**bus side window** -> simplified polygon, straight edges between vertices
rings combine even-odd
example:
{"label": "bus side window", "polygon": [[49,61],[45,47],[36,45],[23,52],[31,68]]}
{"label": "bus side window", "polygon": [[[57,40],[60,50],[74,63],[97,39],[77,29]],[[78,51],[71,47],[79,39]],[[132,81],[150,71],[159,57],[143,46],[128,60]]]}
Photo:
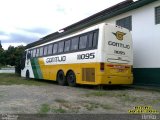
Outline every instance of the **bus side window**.
{"label": "bus side window", "polygon": [[33,57],[36,57],[36,49],[33,49]]}
{"label": "bus side window", "polygon": [[87,46],[87,39],[88,41],[87,37],[88,39],[87,35],[83,35],[85,36],[81,36],[80,39],[79,45],[79,49],[85,49]]}
{"label": "bus side window", "polygon": [[51,55],[52,53],[53,48],[53,44],[49,44],[48,47],[48,55]]}
{"label": "bus side window", "polygon": [[40,55],[38,56],[43,56],[43,47],[41,47],[40,50]]}
{"label": "bus side window", "polygon": [[62,41],[58,43],[58,53],[62,53],[64,49],[64,41]]}
{"label": "bus side window", "polygon": [[40,49],[38,47],[37,50],[36,57],[39,57]]}
{"label": "bus side window", "polygon": [[68,52],[70,50],[70,46],[71,40],[66,40],[65,43],[64,52]]}
{"label": "bus side window", "polygon": [[88,34],[88,48],[92,48],[93,42],[93,33],[94,32]]}
{"label": "bus side window", "polygon": [[97,48],[98,38],[98,32],[97,31],[93,33],[93,48]]}
{"label": "bus side window", "polygon": [[72,37],[71,44],[71,50],[74,51],[78,50],[78,44],[79,38],[77,37],[73,38]]}
{"label": "bus side window", "polygon": [[31,51],[28,51],[27,55],[27,59],[30,59],[31,57]]}
{"label": "bus side window", "polygon": [[33,50],[30,50],[31,58],[33,57]]}
{"label": "bus side window", "polygon": [[44,56],[47,55],[48,50],[48,46],[45,46],[44,49]]}
{"label": "bus side window", "polygon": [[56,42],[53,46],[53,54],[56,54],[58,49],[58,44]]}

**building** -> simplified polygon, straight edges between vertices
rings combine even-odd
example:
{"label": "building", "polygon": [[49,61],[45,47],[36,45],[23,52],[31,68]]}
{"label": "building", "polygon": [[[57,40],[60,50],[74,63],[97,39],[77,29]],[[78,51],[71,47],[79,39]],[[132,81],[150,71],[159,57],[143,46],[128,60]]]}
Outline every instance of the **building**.
{"label": "building", "polygon": [[134,55],[134,83],[137,84],[144,84],[160,86],[160,54],[157,53],[160,51],[160,0],[139,0],[135,2],[131,0],[126,0],[102,11],[69,26],[62,29],[64,32],[62,33],[56,32],[46,36],[39,41],[27,45],[30,47],[36,44],[40,44],[44,42],[52,40],[61,36],[64,36],[74,32],[99,23],[104,22],[116,24],[127,28],[132,32],[133,41]]}

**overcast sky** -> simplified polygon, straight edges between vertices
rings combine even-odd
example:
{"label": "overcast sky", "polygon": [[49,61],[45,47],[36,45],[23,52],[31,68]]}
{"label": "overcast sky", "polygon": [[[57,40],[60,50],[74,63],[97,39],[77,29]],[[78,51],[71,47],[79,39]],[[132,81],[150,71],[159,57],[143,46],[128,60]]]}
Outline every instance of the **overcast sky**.
{"label": "overcast sky", "polygon": [[67,26],[92,15],[120,2],[125,0],[0,0],[0,39],[2,43],[2,48],[7,49],[9,45],[15,46],[20,45],[25,45],[27,44],[35,41],[42,37],[59,30]]}

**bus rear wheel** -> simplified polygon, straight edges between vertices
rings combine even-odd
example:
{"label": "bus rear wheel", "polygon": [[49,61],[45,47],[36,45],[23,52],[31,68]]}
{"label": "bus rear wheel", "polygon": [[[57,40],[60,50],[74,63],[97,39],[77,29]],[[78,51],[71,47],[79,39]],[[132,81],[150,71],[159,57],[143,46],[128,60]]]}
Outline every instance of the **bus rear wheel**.
{"label": "bus rear wheel", "polygon": [[76,76],[74,72],[73,71],[69,71],[67,74],[66,78],[67,78],[68,85],[74,87],[76,86]]}
{"label": "bus rear wheel", "polygon": [[63,71],[59,71],[57,74],[57,80],[58,84],[63,86],[67,84],[67,82]]}

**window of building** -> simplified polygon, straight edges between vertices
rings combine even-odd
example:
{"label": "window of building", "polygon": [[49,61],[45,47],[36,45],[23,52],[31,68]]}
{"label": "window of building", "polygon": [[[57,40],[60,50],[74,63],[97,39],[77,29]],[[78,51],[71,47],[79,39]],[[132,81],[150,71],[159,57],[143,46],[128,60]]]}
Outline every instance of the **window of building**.
{"label": "window of building", "polygon": [[66,40],[65,43],[64,52],[68,52],[70,49],[70,44],[71,40]]}
{"label": "window of building", "polygon": [[53,44],[49,44],[51,45],[48,45],[48,55],[51,55],[52,53],[53,48]]}
{"label": "window of building", "polygon": [[72,37],[71,44],[71,50],[73,51],[78,50],[78,44],[79,38],[78,37],[74,37],[73,39]]}
{"label": "window of building", "polygon": [[53,54],[56,54],[58,49],[58,44],[56,42],[53,46]]}
{"label": "window of building", "polygon": [[132,30],[132,16],[128,16],[128,17],[123,18],[116,21],[116,25],[126,28],[130,30]]}
{"label": "window of building", "polygon": [[43,47],[40,47],[40,52],[39,56],[43,56]]}
{"label": "window of building", "polygon": [[45,46],[44,49],[44,56],[47,55],[48,50],[48,46]]}
{"label": "window of building", "polygon": [[62,53],[64,48],[64,41],[62,41],[58,43],[58,53]]}
{"label": "window of building", "polygon": [[88,39],[87,35],[82,36],[80,38],[79,45],[79,49],[85,49],[87,46],[87,39],[88,41],[87,37]]}
{"label": "window of building", "polygon": [[156,24],[160,24],[160,6],[159,6],[155,8],[155,22]]}

